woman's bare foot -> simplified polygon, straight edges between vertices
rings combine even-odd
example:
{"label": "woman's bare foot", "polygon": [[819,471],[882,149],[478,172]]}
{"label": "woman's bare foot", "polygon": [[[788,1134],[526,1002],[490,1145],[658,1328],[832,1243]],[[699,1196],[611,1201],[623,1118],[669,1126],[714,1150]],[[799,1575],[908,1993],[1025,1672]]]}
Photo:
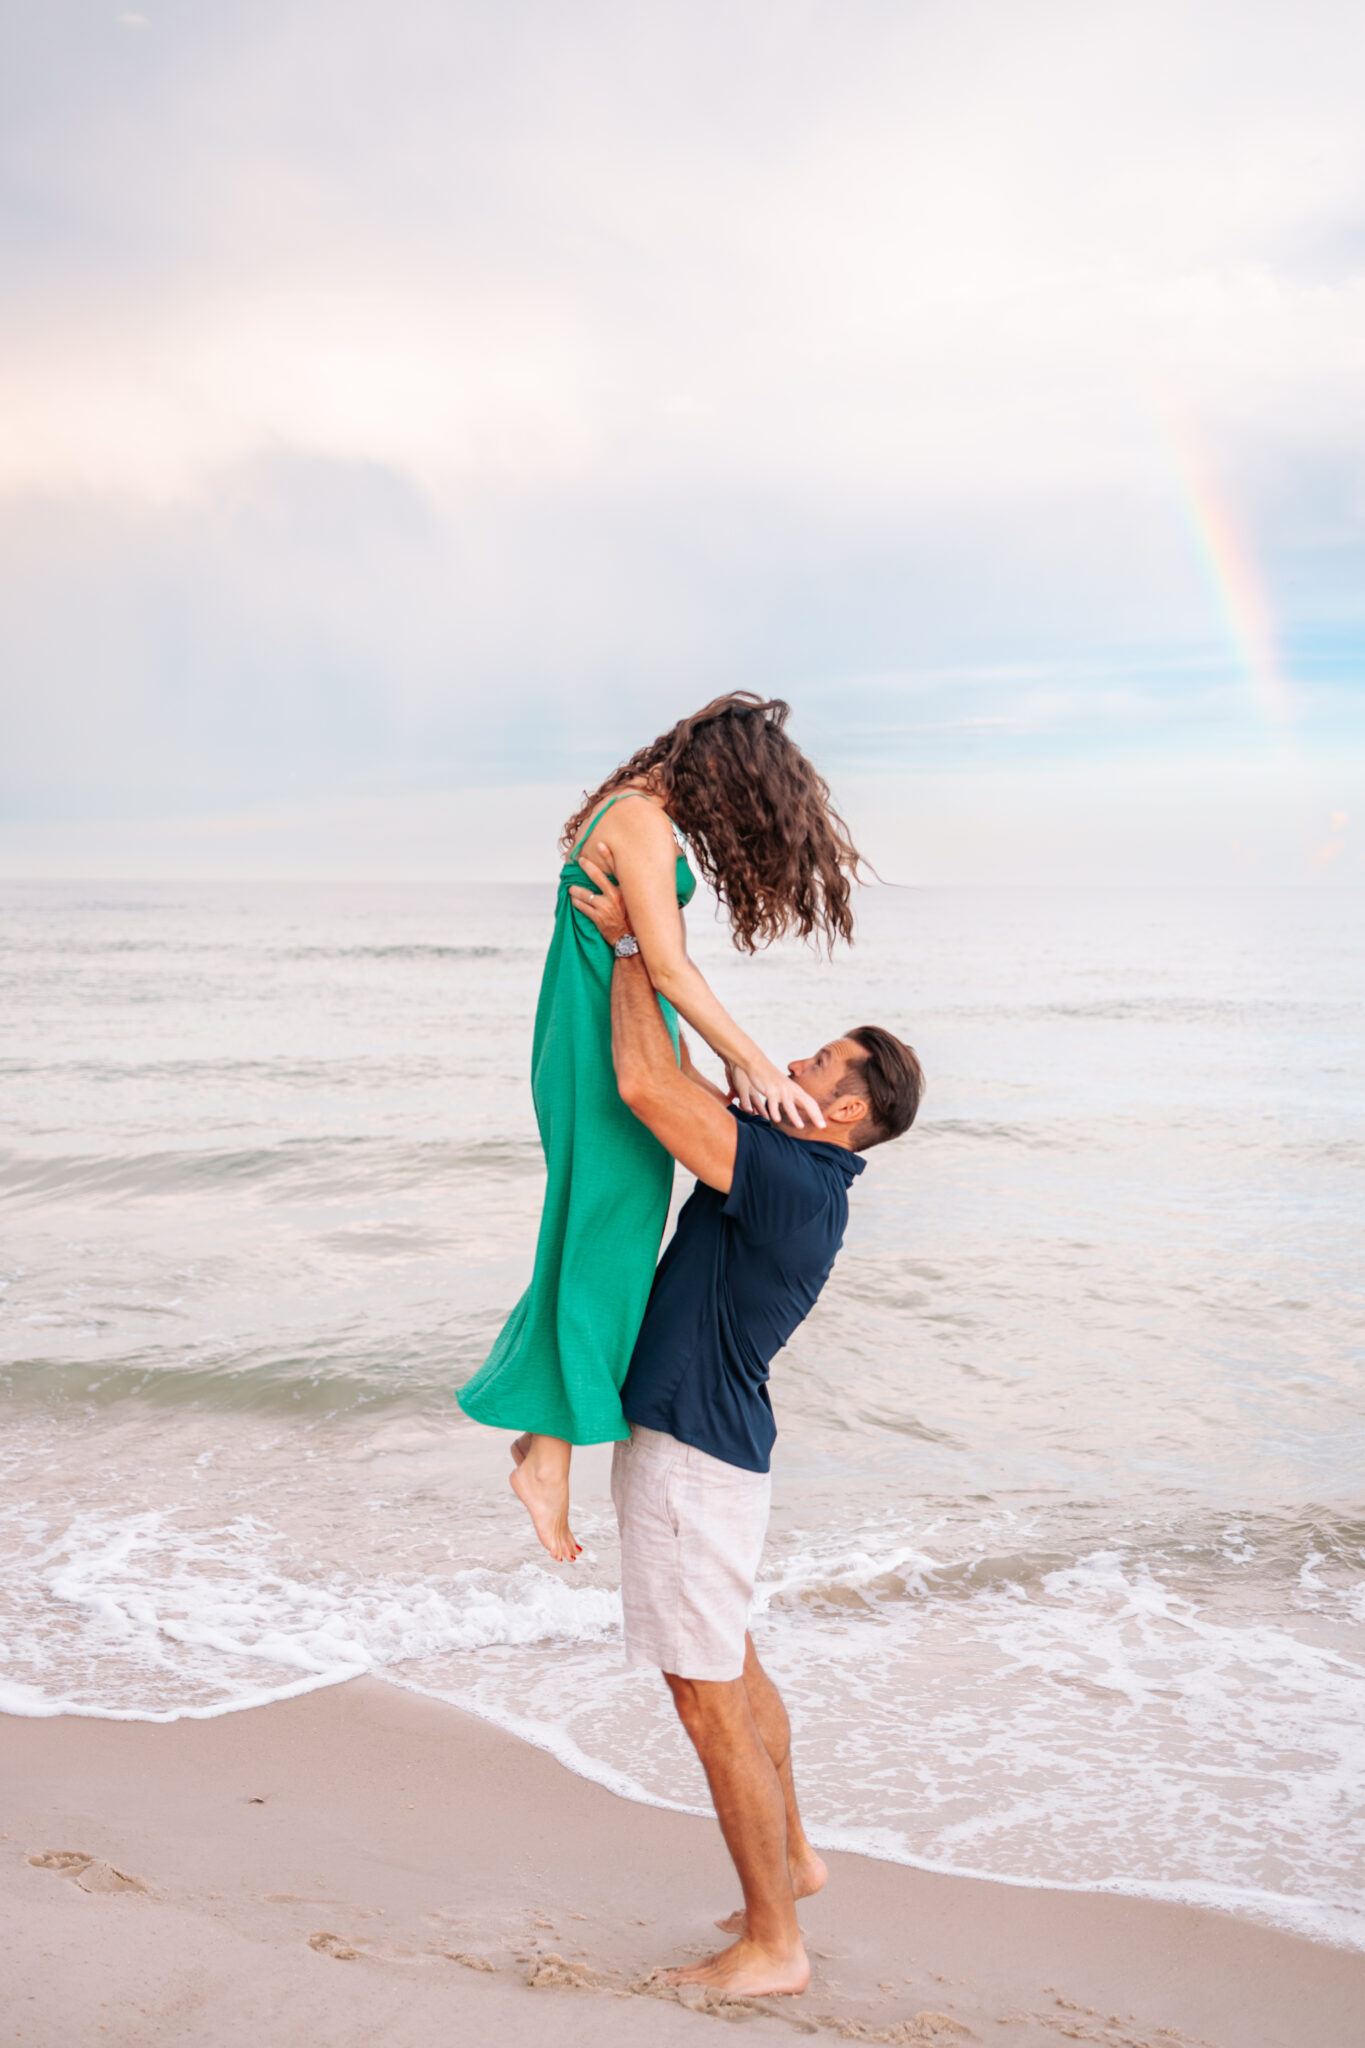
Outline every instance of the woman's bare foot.
{"label": "woman's bare foot", "polygon": [[515,1466],[519,1466],[524,1462],[531,1444],[532,1438],[530,1433],[526,1432],[514,1439],[510,1447],[511,1455]]}
{"label": "woman's bare foot", "polygon": [[799,1994],[808,1989],[810,1974],[808,1958],[800,1941],[784,1956],[764,1950],[745,1936],[728,1948],[696,1965],[654,1972],[657,1980],[668,1985],[701,1984],[736,1998]]}
{"label": "woman's bare foot", "polygon": [[[794,1897],[798,1900],[812,1896],[823,1888],[828,1878],[828,1870],[822,1859],[807,1845],[806,1853],[799,1859],[791,1861],[789,1867]],[[742,1907],[730,1915],[714,1922],[720,1931],[741,1937],[745,1932],[747,1923],[746,1912]]]}
{"label": "woman's bare foot", "polygon": [[569,1474],[571,1447],[565,1440],[534,1434],[513,1443],[514,1468],[509,1485],[528,1511],[539,1540],[556,1562],[574,1562],[581,1551],[569,1528]]}

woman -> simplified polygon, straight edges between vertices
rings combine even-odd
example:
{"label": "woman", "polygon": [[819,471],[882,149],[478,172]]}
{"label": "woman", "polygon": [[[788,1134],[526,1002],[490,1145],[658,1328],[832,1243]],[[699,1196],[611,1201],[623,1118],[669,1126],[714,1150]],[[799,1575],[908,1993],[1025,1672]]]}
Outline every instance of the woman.
{"label": "woman", "polygon": [[583,859],[615,877],[676,1048],[680,1013],[726,1064],[732,1092],[743,1107],[776,1118],[823,1124],[817,1105],[735,1024],[687,955],[681,914],[697,884],[673,831],[680,832],[727,910],[736,947],[749,952],[788,932],[851,940],[850,892],[860,861],[822,780],[785,732],[788,705],[740,691],[717,699],[634,755],[585,800],[564,829],[565,863],[533,1032],[532,1088],[548,1177],[532,1282],[512,1313],[486,1363],[458,1395],[464,1411],[477,1421],[521,1431],[511,1485],[528,1509],[540,1541],[557,1561],[573,1561],[579,1551],[568,1524],[570,1447],[628,1437],[618,1397],[648,1299],[671,1191],[674,1160],[620,1101],[612,1065],[610,1015],[612,953],[571,894],[593,884]]}

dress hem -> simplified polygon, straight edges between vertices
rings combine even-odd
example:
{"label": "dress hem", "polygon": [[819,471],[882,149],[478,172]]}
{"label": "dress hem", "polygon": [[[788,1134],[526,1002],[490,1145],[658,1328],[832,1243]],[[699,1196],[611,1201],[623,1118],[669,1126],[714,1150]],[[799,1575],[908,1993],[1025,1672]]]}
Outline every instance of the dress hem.
{"label": "dress hem", "polygon": [[[469,1407],[458,1393],[456,1399],[461,1411],[470,1419],[484,1426],[521,1433],[525,1432],[553,1436],[577,1448],[585,1448],[598,1444],[629,1440],[629,1425],[622,1415],[614,1425],[601,1425],[594,1433],[575,1434],[564,1426],[565,1418],[557,1417],[552,1420],[542,1416],[531,1420],[528,1410],[520,1410],[512,1417],[505,1412],[495,1413],[476,1405]],[[582,1424],[575,1424],[573,1428],[583,1428]]]}

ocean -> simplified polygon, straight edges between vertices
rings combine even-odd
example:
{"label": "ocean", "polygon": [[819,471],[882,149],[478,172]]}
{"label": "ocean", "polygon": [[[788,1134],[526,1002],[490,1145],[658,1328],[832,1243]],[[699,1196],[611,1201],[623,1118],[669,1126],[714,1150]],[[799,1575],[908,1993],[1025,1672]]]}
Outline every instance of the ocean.
{"label": "ocean", "polygon": [[[931,1868],[1193,1900],[1365,1946],[1365,1057],[1365,928],[1358,891],[875,890],[861,898],[859,944],[830,963],[794,945],[745,961],[706,912],[691,917],[692,951],[740,1022],[783,1061],[860,1022],[885,1022],[917,1045],[930,1082],[920,1124],[868,1159],[840,1259],[818,1308],[774,1367],[776,1495],[753,1632],[793,1711],[798,1783],[817,1840]],[[466,1422],[453,1400],[528,1278],[543,1176],[527,1081],[531,1024],[552,888],[15,882],[0,885],[0,1708],[158,1719],[224,1713],[369,1671],[494,1719],[628,1797],[705,1809],[705,1786],[655,1675],[623,1665],[606,1453],[575,1457],[576,1568],[550,1565],[506,1485],[506,1440]]]}

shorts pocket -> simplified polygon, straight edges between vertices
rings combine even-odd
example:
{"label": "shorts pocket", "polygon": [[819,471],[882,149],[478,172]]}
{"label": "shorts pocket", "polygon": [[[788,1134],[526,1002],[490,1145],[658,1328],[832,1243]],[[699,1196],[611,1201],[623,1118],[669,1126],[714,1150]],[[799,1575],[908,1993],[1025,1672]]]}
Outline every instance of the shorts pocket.
{"label": "shorts pocket", "polygon": [[684,1517],[684,1505],[681,1495],[688,1482],[688,1472],[686,1466],[679,1461],[670,1465],[660,1491],[660,1508],[675,1541],[681,1537]]}

